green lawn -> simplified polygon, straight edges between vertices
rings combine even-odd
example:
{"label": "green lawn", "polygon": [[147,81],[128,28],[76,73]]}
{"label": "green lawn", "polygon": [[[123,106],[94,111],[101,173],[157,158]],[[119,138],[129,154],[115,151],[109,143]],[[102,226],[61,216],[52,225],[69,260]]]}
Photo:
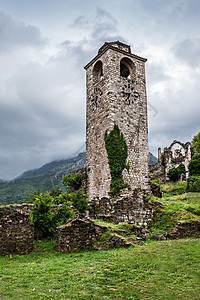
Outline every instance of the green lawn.
{"label": "green lawn", "polygon": [[126,249],[117,249],[106,251],[96,251],[68,254],[57,252],[53,248],[54,242],[48,241],[36,242],[33,254],[23,256],[15,255],[10,260],[10,257],[0,257],[0,299],[114,299],[186,299],[188,300],[199,299],[200,291],[200,240],[185,239],[173,241],[154,241]]}

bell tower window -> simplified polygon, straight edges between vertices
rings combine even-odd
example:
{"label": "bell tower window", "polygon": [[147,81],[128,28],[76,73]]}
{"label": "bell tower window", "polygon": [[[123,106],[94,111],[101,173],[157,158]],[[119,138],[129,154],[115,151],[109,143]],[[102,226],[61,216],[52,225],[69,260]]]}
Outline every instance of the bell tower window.
{"label": "bell tower window", "polygon": [[133,67],[133,62],[128,58],[122,58],[120,62],[120,76],[125,77],[123,78],[131,79],[132,81],[133,73],[132,75]]}
{"label": "bell tower window", "polygon": [[102,63],[99,59],[99,62],[98,60],[94,66],[93,70],[93,74],[95,81],[97,81],[101,80],[101,79],[103,75],[103,72]]}

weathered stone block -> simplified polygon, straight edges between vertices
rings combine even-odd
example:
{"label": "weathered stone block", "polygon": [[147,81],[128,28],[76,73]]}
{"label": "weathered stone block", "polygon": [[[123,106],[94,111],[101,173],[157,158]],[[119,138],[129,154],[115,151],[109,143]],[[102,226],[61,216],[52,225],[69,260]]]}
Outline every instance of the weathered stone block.
{"label": "weathered stone block", "polygon": [[0,254],[2,255],[15,254],[13,253],[20,254],[25,254],[29,253],[33,250],[34,230],[34,224],[31,224],[29,218],[29,213],[24,213],[22,210],[20,211],[11,207],[2,207],[0,210]]}

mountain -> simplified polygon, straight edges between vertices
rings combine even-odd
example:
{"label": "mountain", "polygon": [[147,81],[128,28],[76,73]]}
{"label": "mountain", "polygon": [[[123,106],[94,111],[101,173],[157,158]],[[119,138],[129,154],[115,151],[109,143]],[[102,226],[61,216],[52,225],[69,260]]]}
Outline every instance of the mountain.
{"label": "mountain", "polygon": [[158,160],[150,151],[149,154],[149,163],[150,165],[154,164],[158,162]]}
{"label": "mountain", "polygon": [[41,168],[27,171],[22,174],[16,178],[10,181],[0,181],[0,205],[5,205],[11,203],[15,203],[23,201],[28,199],[27,195],[39,189],[42,193],[52,189],[56,185],[62,188],[62,177],[68,174],[73,170],[81,168],[85,166],[86,158],[86,153],[84,152],[75,157],[51,162],[44,165]]}
{"label": "mountain", "polygon": [[[72,171],[84,167],[86,163],[86,153],[84,152],[79,154],[75,157],[52,162],[48,163],[37,169],[27,171],[23,173],[16,178],[10,181],[6,181],[0,180],[0,205],[5,205],[11,203],[16,203],[20,201],[28,200],[27,194],[31,194],[33,191],[37,191],[39,189],[42,193],[52,189],[56,185],[62,188],[62,177],[70,173]],[[149,152],[150,164],[157,162],[157,159]]]}

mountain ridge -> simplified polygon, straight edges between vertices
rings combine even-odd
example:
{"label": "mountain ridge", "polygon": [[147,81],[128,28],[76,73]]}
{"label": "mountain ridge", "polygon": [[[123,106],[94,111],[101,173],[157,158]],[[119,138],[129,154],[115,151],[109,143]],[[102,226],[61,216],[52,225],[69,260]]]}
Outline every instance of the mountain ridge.
{"label": "mountain ridge", "polygon": [[[28,200],[28,195],[38,190],[42,193],[46,192],[47,190],[51,190],[54,186],[58,186],[63,190],[62,181],[63,176],[68,174],[74,170],[79,169],[85,167],[86,163],[86,152],[81,152],[77,156],[55,161],[50,162],[44,165],[37,169],[29,170],[24,172],[15,178],[9,181],[0,180],[0,205],[4,205],[12,203],[24,202]],[[149,152],[150,164],[157,162],[157,159]]]}

